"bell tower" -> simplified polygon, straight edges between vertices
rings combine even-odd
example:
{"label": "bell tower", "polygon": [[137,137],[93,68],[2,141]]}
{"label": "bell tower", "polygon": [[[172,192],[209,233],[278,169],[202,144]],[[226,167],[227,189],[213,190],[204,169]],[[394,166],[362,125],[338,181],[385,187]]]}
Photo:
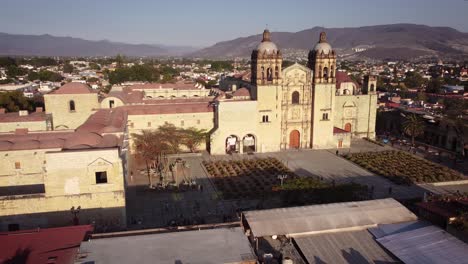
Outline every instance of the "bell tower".
{"label": "bell tower", "polygon": [[312,108],[311,147],[316,149],[333,148],[335,145],[333,136],[334,124],[334,109],[336,89],[336,54],[327,40],[326,32],[321,32],[318,43],[315,46],[309,53],[308,60],[308,67],[313,71],[312,84]]}
{"label": "bell tower", "polygon": [[319,41],[314,48],[314,49],[309,52],[308,61],[308,67],[314,71],[313,79],[313,83],[336,83],[336,54],[335,52],[327,41],[326,33],[321,31]]}
{"label": "bell tower", "polygon": [[252,84],[257,86],[262,85],[279,84],[281,81],[281,75],[282,55],[276,44],[271,41],[271,34],[268,29],[264,29],[263,36],[261,43],[258,45],[257,49],[253,50],[251,57],[251,80]]}

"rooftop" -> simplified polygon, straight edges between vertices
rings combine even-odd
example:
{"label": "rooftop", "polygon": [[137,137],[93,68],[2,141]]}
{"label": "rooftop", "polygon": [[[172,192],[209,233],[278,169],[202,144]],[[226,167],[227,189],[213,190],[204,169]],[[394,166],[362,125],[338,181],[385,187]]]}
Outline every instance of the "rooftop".
{"label": "rooftop", "polygon": [[96,93],[95,91],[91,89],[88,85],[82,83],[74,82],[70,82],[62,86],[58,89],[50,93],[51,94],[91,94]]}
{"label": "rooftop", "polygon": [[191,82],[191,83],[178,82],[176,83],[153,83],[139,84],[135,84],[131,86],[128,87],[133,90],[156,89],[165,89],[182,90],[186,90],[203,89],[205,88],[201,86],[196,83]]}
{"label": "rooftop", "polygon": [[27,230],[22,231],[8,232],[0,233],[0,245],[2,245],[2,250],[0,250],[0,263],[24,263],[28,264],[43,263],[65,264],[74,263],[80,244],[93,229],[91,225],[84,225],[80,226],[75,226],[55,228]]}
{"label": "rooftop", "polygon": [[357,231],[351,231],[313,235],[293,238],[298,247],[309,263],[324,263],[347,264],[378,263],[396,263],[397,259],[388,254],[374,239],[372,235],[366,230],[361,230]]}
{"label": "rooftop", "polygon": [[81,247],[81,252],[87,254],[87,257],[81,261],[88,263],[156,263],[160,264],[189,263],[219,264],[224,263],[241,263],[242,261],[255,260],[255,257],[246,236],[242,232],[241,228],[237,227],[235,228],[226,228],[205,230],[143,235],[110,238],[96,239],[83,243]]}
{"label": "rooftop", "polygon": [[440,263],[467,263],[468,255],[468,245],[438,227],[431,225],[414,224],[401,228],[390,228],[391,232],[380,231],[382,236],[376,240],[390,252],[405,263],[417,264]]}
{"label": "rooftop", "polygon": [[297,235],[323,232],[356,227],[366,228],[370,226],[375,226],[379,224],[404,222],[407,221],[413,221],[418,218],[402,205],[392,198],[387,199],[327,204],[265,210],[249,211],[245,212],[244,216],[248,223],[254,236],[259,237],[277,235],[297,236]]}
{"label": "rooftop", "polygon": [[341,86],[341,83],[346,83],[350,82],[355,84],[358,89],[359,85],[352,79],[351,78],[346,72],[336,71],[335,78],[336,76],[336,87],[338,90]]}
{"label": "rooftop", "polygon": [[81,131],[75,132],[53,132],[31,133],[20,135],[5,134],[0,136],[0,151],[24,150],[43,149],[75,149],[98,148],[106,148],[119,146],[120,142],[119,138],[114,135],[101,135],[93,132]]}
{"label": "rooftop", "polygon": [[46,119],[46,113],[44,112],[36,112],[30,113],[23,115],[20,114],[20,112],[13,112],[9,113],[0,113],[0,123],[19,122],[34,122],[45,121]]}

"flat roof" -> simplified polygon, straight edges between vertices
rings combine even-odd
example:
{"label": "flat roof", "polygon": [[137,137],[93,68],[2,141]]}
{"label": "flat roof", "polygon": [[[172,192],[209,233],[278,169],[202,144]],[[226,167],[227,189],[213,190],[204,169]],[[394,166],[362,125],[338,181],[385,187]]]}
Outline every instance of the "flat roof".
{"label": "flat roof", "polygon": [[417,220],[417,216],[395,200],[391,198],[366,201],[337,203],[296,207],[251,211],[244,212],[244,216],[248,223],[254,236],[259,237],[277,235],[284,235],[293,236],[308,233],[330,231],[339,229],[374,226],[379,224],[404,222]]}
{"label": "flat roof", "polygon": [[443,182],[439,183],[429,183],[419,184],[419,186],[435,194],[454,194],[458,192],[461,193],[468,193],[468,180],[464,180],[460,181]]}
{"label": "flat roof", "polygon": [[313,235],[293,238],[294,240],[300,250],[308,262],[309,263],[325,263],[345,264],[380,263],[393,263],[397,262],[397,259],[387,253],[379,244],[367,230],[361,230],[359,231],[350,231]]}
{"label": "flat roof", "polygon": [[100,239],[96,239],[82,243],[80,252],[88,256],[80,261],[86,262],[104,263],[156,263],[160,264],[189,263],[219,264],[224,263],[238,263],[249,260],[256,260],[247,238],[240,227],[234,228],[225,228],[195,231],[179,232],[159,234],[141,235]]}
{"label": "flat roof", "polygon": [[395,256],[405,263],[410,264],[453,263],[467,263],[468,257],[468,244],[466,244],[445,231],[433,225],[427,226],[422,226],[414,225],[413,229],[406,227],[406,229],[400,232],[397,231],[392,234],[387,235],[377,239],[378,242]]}

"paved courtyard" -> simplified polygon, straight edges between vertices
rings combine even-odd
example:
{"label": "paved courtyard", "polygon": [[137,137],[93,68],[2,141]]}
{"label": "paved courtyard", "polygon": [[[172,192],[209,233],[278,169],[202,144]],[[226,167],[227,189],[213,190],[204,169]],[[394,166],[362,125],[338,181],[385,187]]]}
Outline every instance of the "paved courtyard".
{"label": "paved courtyard", "polygon": [[[213,223],[237,220],[235,213],[239,210],[255,208],[259,202],[255,200],[243,200],[227,201],[219,199],[211,182],[201,163],[204,160],[218,160],[252,159],[258,157],[275,157],[280,160],[298,175],[302,176],[317,177],[338,183],[353,182],[366,185],[374,189],[374,198],[393,197],[399,199],[407,199],[423,196],[423,189],[417,186],[409,186],[397,185],[386,179],[363,169],[347,160],[335,154],[335,150],[296,150],[264,154],[223,156],[196,155],[182,156],[190,168],[192,178],[199,184],[203,186],[201,190],[197,189],[183,192],[173,192],[152,190],[148,188],[148,180],[145,173],[136,173],[132,178],[128,179],[127,198],[127,217],[130,228],[142,228],[163,227],[171,224],[186,225],[197,223]],[[365,141],[361,140],[353,145],[353,152],[379,151],[388,149]]]}

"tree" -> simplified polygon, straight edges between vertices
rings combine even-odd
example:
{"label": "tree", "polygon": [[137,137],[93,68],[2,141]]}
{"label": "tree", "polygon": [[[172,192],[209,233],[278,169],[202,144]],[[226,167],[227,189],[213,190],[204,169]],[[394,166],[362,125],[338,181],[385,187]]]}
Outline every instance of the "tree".
{"label": "tree", "polygon": [[13,65],[17,66],[15,59],[14,59],[10,57],[0,57],[0,67],[7,67]]}
{"label": "tree", "polygon": [[164,125],[159,127],[158,131],[163,139],[165,141],[169,148],[169,152],[172,154],[179,153],[180,151],[180,146],[182,143],[183,134],[183,130],[170,123],[165,123]]}
{"label": "tree", "polygon": [[33,110],[34,105],[32,101],[25,97],[21,91],[10,91],[12,92],[8,92],[0,93],[0,106],[1,108],[5,108],[8,112],[16,112],[20,110]]}
{"label": "tree", "polygon": [[468,100],[461,99],[457,98],[446,98],[443,102],[444,106],[444,110],[443,112],[446,116],[448,120],[451,124],[456,134],[457,141],[461,148],[461,156],[465,156],[464,146],[465,132],[468,131],[467,127],[468,125],[463,118],[463,112],[468,110]]}
{"label": "tree", "polygon": [[115,66],[119,69],[123,67],[124,59],[124,57],[120,54],[118,54],[115,59],[117,65]]}
{"label": "tree", "polygon": [[423,102],[427,101],[427,97],[425,93],[423,92],[418,92],[416,98],[417,101],[423,101]]}
{"label": "tree", "polygon": [[89,77],[87,80],[87,82],[92,83],[98,82],[100,80],[98,78],[94,77]]}
{"label": "tree", "polygon": [[153,187],[152,179],[151,170],[155,170],[160,176],[163,170],[162,165],[164,161],[164,155],[169,151],[169,146],[164,142],[163,137],[159,131],[143,130],[141,134],[131,134],[134,140],[134,144],[136,151],[137,156],[141,157],[145,161],[149,183],[149,187]]}
{"label": "tree", "polygon": [[94,62],[91,62],[89,65],[90,69],[95,70],[101,70],[101,69],[100,65]]}
{"label": "tree", "polygon": [[27,77],[29,81],[34,81],[39,79],[39,76],[38,72],[34,71],[30,71],[28,74],[28,77]]}
{"label": "tree", "polygon": [[441,82],[439,78],[432,78],[429,82],[427,86],[426,91],[428,93],[437,93],[435,94],[441,93],[442,87],[442,86]]}
{"label": "tree", "polygon": [[406,77],[405,78],[404,83],[407,88],[417,88],[421,87],[424,83],[424,79],[419,73],[410,71],[406,73]]}
{"label": "tree", "polygon": [[27,72],[26,70],[20,67],[18,67],[15,65],[10,65],[6,67],[6,73],[8,77],[12,78],[16,78],[18,76],[22,76],[26,74]]}
{"label": "tree", "polygon": [[182,131],[183,136],[182,137],[182,144],[186,146],[190,151],[191,152],[196,152],[198,147],[207,139],[208,134],[206,130],[204,129],[199,129],[192,127],[189,128]]}
{"label": "tree", "polygon": [[425,125],[423,120],[418,116],[414,114],[407,116],[403,122],[403,130],[407,135],[411,137],[412,141],[412,145],[414,146],[415,142],[415,137],[419,136],[420,135],[425,132],[424,131]]}
{"label": "tree", "polygon": [[40,81],[44,81],[59,82],[59,81],[63,80],[63,77],[58,73],[47,70],[42,70],[37,74],[39,75],[39,79]]}
{"label": "tree", "polygon": [[66,63],[63,67],[63,72],[66,73],[71,73],[75,70],[74,69],[73,65],[72,65],[68,63]]}

